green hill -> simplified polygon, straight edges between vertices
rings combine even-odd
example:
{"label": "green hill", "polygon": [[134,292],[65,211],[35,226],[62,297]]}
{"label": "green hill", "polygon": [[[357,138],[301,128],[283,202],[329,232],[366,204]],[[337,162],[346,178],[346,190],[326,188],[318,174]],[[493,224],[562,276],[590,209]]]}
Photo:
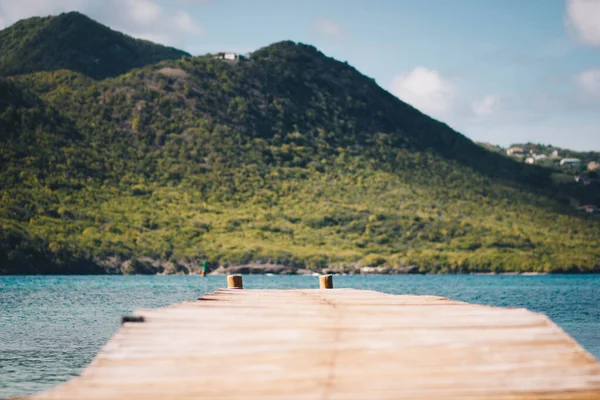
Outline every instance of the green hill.
{"label": "green hill", "polygon": [[10,126],[3,144],[0,201],[0,273],[192,271],[205,260],[215,264],[274,263],[306,268],[417,267],[421,272],[518,271],[600,271],[600,222],[596,216],[581,213],[568,202],[578,200],[553,184],[551,170],[525,165],[481,148],[444,124],[430,118],[389,94],[352,67],[325,56],[311,46],[282,41],[254,52],[250,58],[230,63],[207,56],[160,62],[110,79],[95,81],[70,71],[43,72],[11,78],[3,84],[9,101],[0,107],[0,126]]}
{"label": "green hill", "polygon": [[22,20],[0,32],[0,76],[15,75],[42,71],[71,70],[95,79],[118,76],[133,69],[165,60],[177,59],[189,54],[179,50],[132,38],[100,24],[77,12],[72,12],[55,16]]}

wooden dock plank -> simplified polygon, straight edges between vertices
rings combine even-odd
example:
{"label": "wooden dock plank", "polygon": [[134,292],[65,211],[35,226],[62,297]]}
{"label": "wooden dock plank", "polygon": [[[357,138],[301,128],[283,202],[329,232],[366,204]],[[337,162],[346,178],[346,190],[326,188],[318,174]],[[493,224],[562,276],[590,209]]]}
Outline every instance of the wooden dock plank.
{"label": "wooden dock plank", "polygon": [[39,399],[397,399],[600,400],[600,364],[546,316],[525,310],[475,305],[432,296],[399,296],[364,290],[334,289],[330,290],[224,290],[204,296],[200,300],[152,310],[139,310],[135,314],[144,317],[145,322],[125,324],[81,375],[67,383],[33,397]]}

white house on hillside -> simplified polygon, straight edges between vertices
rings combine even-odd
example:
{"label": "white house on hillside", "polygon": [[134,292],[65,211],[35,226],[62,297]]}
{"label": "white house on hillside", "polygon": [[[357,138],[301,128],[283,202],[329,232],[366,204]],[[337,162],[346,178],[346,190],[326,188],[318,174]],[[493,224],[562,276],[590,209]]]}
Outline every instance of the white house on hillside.
{"label": "white house on hillside", "polygon": [[230,52],[219,52],[213,57],[215,58],[225,60],[232,60],[230,61],[236,60],[240,58],[240,55],[236,53]]}
{"label": "white house on hillside", "polygon": [[565,158],[560,161],[560,165],[579,165],[581,162],[581,160],[576,158]]}
{"label": "white house on hillside", "polygon": [[512,147],[506,150],[508,156],[518,155],[522,155],[524,153],[524,149],[521,147]]}

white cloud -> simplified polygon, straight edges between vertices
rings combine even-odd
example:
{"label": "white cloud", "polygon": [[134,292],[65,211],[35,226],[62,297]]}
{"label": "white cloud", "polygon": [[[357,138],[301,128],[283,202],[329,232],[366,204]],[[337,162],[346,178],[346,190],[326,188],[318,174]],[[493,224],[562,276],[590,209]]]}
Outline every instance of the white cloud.
{"label": "white cloud", "polygon": [[600,0],[566,0],[567,12],[566,21],[567,27],[573,30],[581,42],[592,45],[600,45]]}
{"label": "white cloud", "polygon": [[9,25],[21,19],[36,16],[45,16],[58,13],[67,10],[72,10],[79,9],[85,1],[81,0],[30,0],[26,1],[10,0],[0,0],[0,14],[6,25]]}
{"label": "white cloud", "polygon": [[331,20],[326,18],[322,18],[317,21],[315,25],[315,29],[317,33],[324,36],[339,42],[342,42],[348,39],[349,35],[340,25],[335,22]]}
{"label": "white cloud", "polygon": [[198,25],[188,13],[183,11],[179,11],[173,16],[173,21],[175,25],[181,32],[193,34],[199,34],[203,32],[202,28]]}
{"label": "white cloud", "polygon": [[474,101],[471,106],[472,111],[476,116],[481,117],[487,117],[493,114],[498,103],[497,97],[490,95],[486,95],[481,99]]}
{"label": "white cloud", "polygon": [[164,10],[156,0],[28,0],[24,1],[8,0],[0,0],[0,26],[14,23],[21,19],[36,16],[55,15],[62,12],[79,11],[103,24],[132,36],[171,46],[180,46],[184,44],[186,35],[193,34],[199,34],[203,32],[201,25],[188,13],[181,8],[186,6],[184,2]]}
{"label": "white cloud", "polygon": [[425,113],[434,116],[442,116],[448,112],[452,107],[455,93],[455,87],[435,70],[431,70],[425,67],[416,67],[411,72],[406,75],[400,75],[394,78],[391,85],[391,93]]}
{"label": "white cloud", "polygon": [[177,3],[181,3],[193,5],[196,4],[202,5],[211,4],[213,0],[173,0]]}
{"label": "white cloud", "polygon": [[153,2],[149,0],[126,0],[125,4],[127,6],[130,17],[135,21],[142,24],[148,24],[156,22],[158,20],[162,13],[160,6]]}
{"label": "white cloud", "polygon": [[583,72],[576,76],[576,81],[585,92],[592,95],[596,96],[600,96],[600,69],[592,69]]}

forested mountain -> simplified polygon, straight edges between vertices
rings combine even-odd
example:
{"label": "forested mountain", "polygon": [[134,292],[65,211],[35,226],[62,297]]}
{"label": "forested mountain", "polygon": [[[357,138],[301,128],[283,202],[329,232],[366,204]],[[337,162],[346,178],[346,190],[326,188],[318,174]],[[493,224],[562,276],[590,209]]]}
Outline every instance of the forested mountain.
{"label": "forested mountain", "polygon": [[522,164],[483,149],[458,133],[397,99],[348,65],[327,57],[311,46],[282,41],[256,51],[247,59],[226,62],[208,55],[160,62],[103,80],[95,80],[75,71],[64,70],[7,77],[0,80],[0,163],[0,273],[187,271],[207,260],[212,264],[261,262],[311,268],[365,266],[414,267],[423,272],[512,271],[591,271],[600,269],[600,220],[573,207],[582,199],[553,183],[551,170]]}
{"label": "forested mountain", "polygon": [[71,12],[57,16],[32,18],[20,21],[8,28],[0,31],[0,75],[13,75],[43,71],[52,71],[68,69],[96,79],[118,76],[133,69],[166,60],[178,59],[189,54],[180,50],[133,38],[110,29],[77,12]]}

